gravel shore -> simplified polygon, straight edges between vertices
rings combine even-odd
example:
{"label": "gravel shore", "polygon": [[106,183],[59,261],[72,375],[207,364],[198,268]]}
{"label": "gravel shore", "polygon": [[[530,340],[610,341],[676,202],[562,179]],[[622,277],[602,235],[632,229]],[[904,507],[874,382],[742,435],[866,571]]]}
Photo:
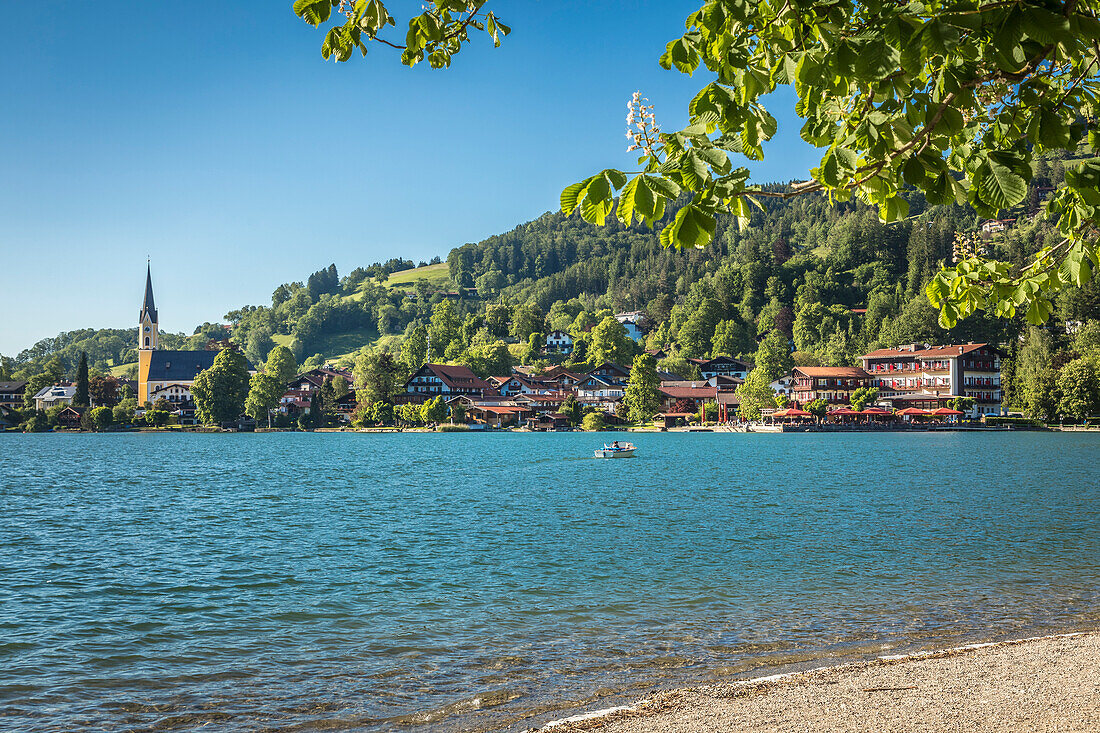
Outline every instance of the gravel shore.
{"label": "gravel shore", "polygon": [[660,693],[629,708],[582,720],[575,719],[542,728],[549,733],[598,730],[602,733],[705,733],[723,731],[1100,731],[1100,633],[1092,632],[967,647],[900,659],[885,658],[869,662],[738,683]]}

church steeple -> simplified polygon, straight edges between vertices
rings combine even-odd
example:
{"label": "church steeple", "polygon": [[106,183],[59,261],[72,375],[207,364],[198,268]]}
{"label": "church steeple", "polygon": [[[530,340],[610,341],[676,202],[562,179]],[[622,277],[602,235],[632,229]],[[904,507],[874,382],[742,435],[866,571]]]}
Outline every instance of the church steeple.
{"label": "church steeple", "polygon": [[139,317],[139,350],[157,349],[158,335],[158,316],[154,300],[151,279],[151,267],[147,264],[147,276],[144,300]]}

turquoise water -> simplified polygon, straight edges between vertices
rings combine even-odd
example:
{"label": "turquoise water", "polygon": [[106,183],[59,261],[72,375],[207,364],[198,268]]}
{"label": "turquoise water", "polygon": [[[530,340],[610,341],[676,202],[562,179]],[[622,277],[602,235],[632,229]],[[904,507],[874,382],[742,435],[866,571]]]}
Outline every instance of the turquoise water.
{"label": "turquoise water", "polygon": [[588,708],[604,707],[655,689],[849,657],[1093,625],[1100,621],[1100,434],[740,434],[635,434],[639,458],[612,462],[587,458],[606,436],[550,434],[3,435],[0,444],[0,729],[240,730],[521,728]]}

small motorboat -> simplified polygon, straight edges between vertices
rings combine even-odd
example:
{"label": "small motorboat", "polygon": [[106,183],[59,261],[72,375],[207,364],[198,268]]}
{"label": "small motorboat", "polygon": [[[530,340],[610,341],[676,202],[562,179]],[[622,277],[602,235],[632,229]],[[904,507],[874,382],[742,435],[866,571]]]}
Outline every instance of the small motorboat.
{"label": "small motorboat", "polygon": [[634,457],[635,447],[632,443],[622,443],[616,441],[609,445],[605,445],[602,449],[595,449],[595,458],[623,458]]}

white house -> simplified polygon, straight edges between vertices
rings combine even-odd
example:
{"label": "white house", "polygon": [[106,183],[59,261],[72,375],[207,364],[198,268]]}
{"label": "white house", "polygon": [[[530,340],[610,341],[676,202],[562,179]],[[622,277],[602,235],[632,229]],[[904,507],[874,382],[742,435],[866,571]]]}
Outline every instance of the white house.
{"label": "white house", "polygon": [[635,341],[640,342],[644,340],[644,330],[647,320],[645,314],[640,311],[617,313],[614,318],[624,326],[629,336]]}
{"label": "white house", "polygon": [[770,383],[771,389],[779,395],[785,395],[790,397],[794,384],[794,378],[791,374],[787,374]]}
{"label": "white house", "polygon": [[592,399],[605,399],[622,398],[625,391],[625,385],[620,382],[592,374],[583,381],[577,385],[577,397],[583,400]]}
{"label": "white house", "polygon": [[546,345],[547,351],[552,351],[568,355],[572,353],[574,344],[572,338],[568,333],[558,330],[554,330],[547,336]]}
{"label": "white house", "polygon": [[44,411],[55,406],[65,406],[71,404],[75,395],[76,387],[72,384],[60,384],[42,388],[34,397],[35,406],[36,410]]}

